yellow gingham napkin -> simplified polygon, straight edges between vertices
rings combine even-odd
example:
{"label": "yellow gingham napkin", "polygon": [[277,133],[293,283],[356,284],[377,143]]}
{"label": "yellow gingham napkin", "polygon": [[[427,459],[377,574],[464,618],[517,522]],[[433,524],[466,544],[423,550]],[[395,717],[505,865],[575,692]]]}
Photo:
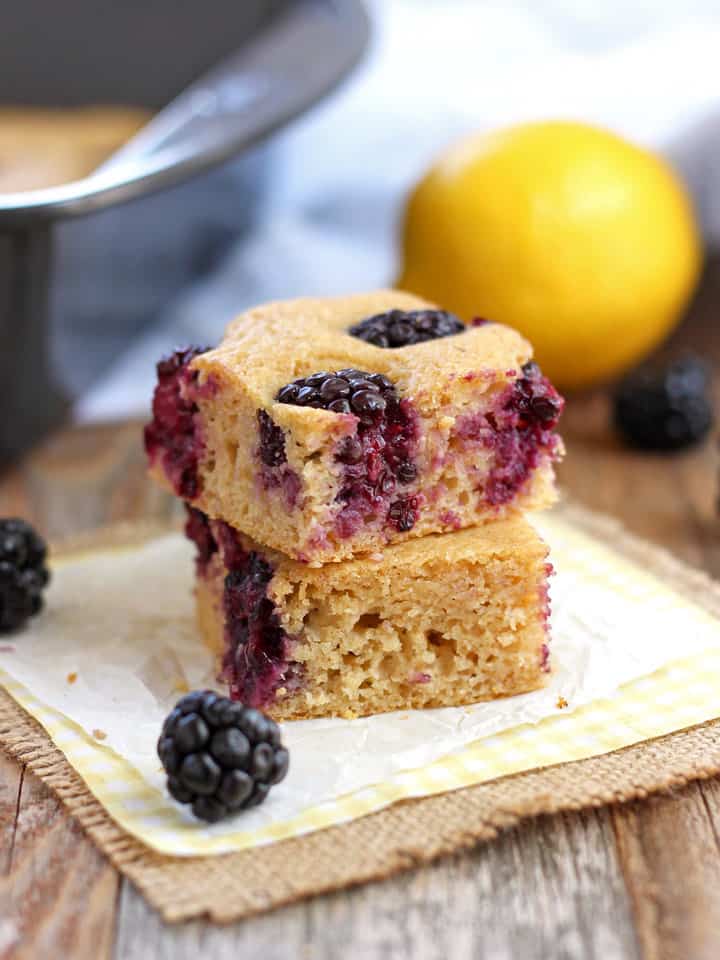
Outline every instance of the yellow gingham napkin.
{"label": "yellow gingham napkin", "polygon": [[[154,656],[153,647],[177,650],[177,667],[197,686],[207,665],[191,631],[190,600],[178,602],[190,586],[188,551],[173,534],[145,547],[74,558],[59,566],[48,606],[57,612],[17,641],[17,651],[0,651],[0,679],[13,698],[41,723],[119,825],[154,849],[172,855],[204,855],[242,849],[295,836],[368,814],[400,799],[427,796],[535,768],[595,756],[720,716],[720,633],[717,620],[645,571],[559,517],[548,516],[536,523],[550,543],[558,575],[555,621],[557,668],[550,690],[497,703],[445,711],[409,712],[363,721],[314,721],[284,725],[296,768],[302,770],[305,754],[317,748],[317,732],[339,752],[359,729],[380,738],[391,729],[394,743],[383,748],[406,758],[393,766],[386,756],[381,779],[373,780],[372,762],[358,783],[339,777],[327,795],[303,794],[304,784],[289,777],[256,813],[211,826],[197,824],[165,796],[158,761],[150,758],[159,724],[153,719],[144,725],[131,719],[138,702],[161,715],[174,695],[165,657]],[[97,623],[111,632],[96,675],[85,652],[92,641],[94,581],[105,584],[105,606],[97,609]],[[112,641],[113,619],[134,582],[136,595],[126,612],[130,624]],[[132,656],[132,635],[139,625],[147,633],[146,654],[141,670]],[[81,587],[87,591],[84,637],[74,614]],[[426,754],[413,743],[417,731],[440,746]],[[619,623],[630,625],[621,643],[606,633]],[[107,706],[108,694],[98,687],[104,677],[119,702]],[[35,664],[30,647],[44,643],[45,659]],[[498,728],[496,732],[469,740],[467,731]],[[129,718],[123,737],[113,726],[121,717]],[[48,646],[60,636],[57,655],[48,658]],[[357,754],[352,740],[347,762],[373,751]],[[634,679],[613,686],[613,673]],[[535,722],[511,722],[517,715]]]}

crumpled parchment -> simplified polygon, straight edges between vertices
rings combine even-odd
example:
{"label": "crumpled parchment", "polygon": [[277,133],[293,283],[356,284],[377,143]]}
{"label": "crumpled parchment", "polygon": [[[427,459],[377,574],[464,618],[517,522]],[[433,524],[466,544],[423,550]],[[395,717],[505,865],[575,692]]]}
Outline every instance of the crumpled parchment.
{"label": "crumpled parchment", "polygon": [[[556,575],[552,581],[553,674],[546,689],[516,697],[464,707],[392,713],[355,720],[325,719],[285,723],[282,734],[293,760],[288,778],[270,794],[272,801],[242,815],[248,831],[290,818],[329,800],[385,781],[398,772],[423,766],[482,737],[556,714],[559,696],[567,702],[566,713],[595,699],[611,696],[623,683],[651,673],[668,663],[720,645],[718,623],[637,566],[550,514],[533,521],[551,545]],[[192,547],[178,534],[169,534],[132,548],[116,548],[65,559],[56,566],[44,614],[0,648],[0,667],[41,701],[80,725],[91,736],[103,735],[101,749],[112,748],[157,791],[164,791],[164,778],[155,750],[161,723],[182,691],[215,686],[212,658],[198,640],[194,624]],[[215,836],[237,829],[237,818],[205,828]],[[178,816],[190,816],[178,807]]]}

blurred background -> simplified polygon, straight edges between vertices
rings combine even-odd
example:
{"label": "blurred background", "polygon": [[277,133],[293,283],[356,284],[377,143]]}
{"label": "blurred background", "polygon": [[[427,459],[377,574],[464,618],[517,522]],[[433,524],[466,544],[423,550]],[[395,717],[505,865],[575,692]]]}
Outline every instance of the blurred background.
{"label": "blurred background", "polygon": [[[327,56],[344,54],[326,83],[294,108],[297,119],[248,147],[186,185],[93,214],[29,217],[34,228],[53,219],[48,342],[50,370],[60,394],[72,397],[71,417],[80,422],[142,416],[147,412],[157,358],[180,343],[215,343],[234,314],[257,301],[301,295],[341,293],[394,284],[402,273],[430,296],[441,283],[423,271],[422,259],[459,250],[453,283],[478,296],[476,312],[523,326],[515,314],[532,298],[530,329],[542,359],[543,331],[534,331],[540,315],[553,333],[551,374],[576,389],[618,375],[642,360],[682,317],[697,279],[699,263],[720,239],[720,83],[716,64],[720,40],[720,8],[711,0],[639,0],[599,4],[574,0],[364,0],[371,26],[368,45],[362,18],[319,0],[249,4],[235,39],[225,27],[223,7],[176,4],[185,39],[177,44],[173,22],[152,3],[129,7],[129,36],[145,40],[101,68],[92,54],[96,87],[63,78],[69,64],[53,56],[53,34],[45,31],[43,60],[21,53],[28,23],[3,41],[15,51],[15,72],[49,78],[63,108],[81,101],[150,109],[124,118],[123,139],[236,43],[248,52],[239,63],[239,76],[262,78],[261,55],[252,46],[275,18],[293,14],[293,36],[307,75]],[[562,130],[526,150],[515,168],[511,141],[508,161],[471,166],[487,150],[485,140],[465,160],[451,159],[419,198],[435,212],[402,226],[410,193],[452,142],[529,121],[555,120],[597,125],[667,159],[678,179],[603,140],[586,144],[583,127]],[[28,168],[30,117],[11,113],[10,62],[4,57],[3,105],[0,114],[0,175]],[[574,241],[561,244],[565,224],[579,219],[592,226],[594,195],[599,206],[622,208],[614,233],[601,241],[618,251],[621,269]],[[619,337],[603,318],[614,307],[622,329],[640,331],[630,357],[586,378],[580,354]],[[61,183],[67,146],[86,150],[94,117],[83,127],[40,142],[44,180],[55,163]],[[123,44],[123,35],[108,36],[100,14],[83,18],[80,0],[73,1],[78,50],[92,50],[101,32],[106,49]],[[298,25],[325,6],[339,19],[322,52]],[[8,176],[0,183],[0,238],[26,225],[15,193],[10,220],[3,211],[14,184]],[[21,354],[24,330],[0,319],[3,355]],[[136,80],[158,52],[151,97]],[[552,166],[557,157],[583,171],[576,184]],[[525,261],[495,256],[514,237]],[[491,194],[507,212],[505,228],[486,206]],[[251,90],[233,109],[243,115],[256,109]],[[683,207],[685,190],[691,197],[698,234]],[[598,282],[598,263],[606,263],[615,280]],[[35,108],[49,87],[32,83]],[[593,324],[600,341],[573,334]],[[646,238],[654,258],[640,254]],[[485,298],[492,285],[506,292]],[[471,163],[464,179],[456,166]],[[322,103],[303,111],[332,88]]]}

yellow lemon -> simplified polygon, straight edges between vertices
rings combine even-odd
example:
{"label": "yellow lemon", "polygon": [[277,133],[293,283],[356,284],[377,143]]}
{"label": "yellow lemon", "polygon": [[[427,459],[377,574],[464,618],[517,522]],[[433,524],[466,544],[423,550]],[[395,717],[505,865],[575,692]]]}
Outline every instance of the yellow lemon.
{"label": "yellow lemon", "polygon": [[697,280],[701,260],[700,243],[689,198],[681,183],[663,159],[609,132],[580,123],[542,121],[464,140],[443,155],[412,193],[407,206],[403,238],[404,263],[397,286],[429,298],[468,320],[478,315],[516,327],[532,341],[543,370],[563,388],[579,387],[615,375],[637,362],[666,335],[682,314]]}

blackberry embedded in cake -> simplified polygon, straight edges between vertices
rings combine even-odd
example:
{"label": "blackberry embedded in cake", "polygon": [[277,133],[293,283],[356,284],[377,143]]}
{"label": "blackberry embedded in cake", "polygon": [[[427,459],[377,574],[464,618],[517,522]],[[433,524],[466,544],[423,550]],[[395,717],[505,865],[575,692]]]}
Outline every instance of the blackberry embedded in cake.
{"label": "blackberry embedded in cake", "polygon": [[[451,533],[433,535],[387,546],[383,553],[314,568],[256,543],[221,521],[196,522],[187,528],[197,533],[200,556],[196,586],[198,624],[203,640],[217,656],[218,672],[233,699],[261,709],[280,720],[327,716],[358,716],[401,709],[458,705],[528,691],[543,685],[549,668],[547,549],[526,521],[517,518]],[[206,527],[214,537],[214,549],[207,550]]]}
{"label": "blackberry embedded in cake", "polygon": [[518,333],[497,323],[464,326],[457,318],[409,294],[390,291],[349,297],[278,302],[252,309],[232,323],[218,348],[195,355],[183,354],[159,369],[153,420],[145,433],[152,474],[193,505],[272,548],[314,565],[373,551],[400,540],[459,529],[550,504],[555,499],[553,465],[564,449],[555,429],[564,402],[531,358],[531,347]]}
{"label": "blackberry embedded in cake", "polygon": [[386,348],[399,348],[460,333],[465,330],[465,325],[455,316],[447,311],[432,309],[406,311],[395,309],[365,319],[348,329],[350,334],[376,346]]}

